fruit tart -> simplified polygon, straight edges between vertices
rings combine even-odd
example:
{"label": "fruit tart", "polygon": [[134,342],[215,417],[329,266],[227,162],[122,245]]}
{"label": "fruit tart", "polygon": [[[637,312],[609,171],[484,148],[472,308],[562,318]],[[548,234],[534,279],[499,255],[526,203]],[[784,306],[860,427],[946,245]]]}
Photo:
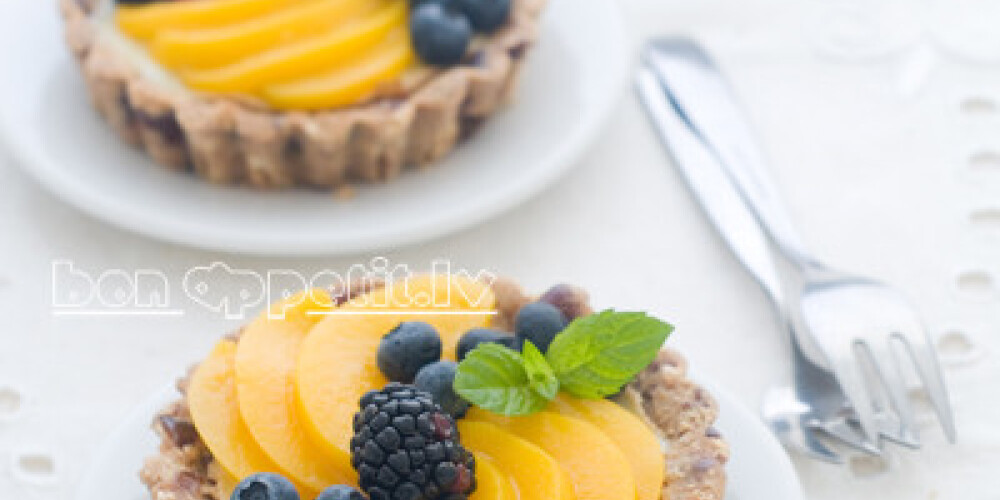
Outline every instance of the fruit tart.
{"label": "fruit tart", "polygon": [[398,176],[405,167],[428,164],[442,158],[510,99],[521,64],[536,38],[537,23],[546,0],[61,0],[68,44],[78,62],[95,108],[125,142],[144,150],[157,162],[175,170],[189,170],[210,182],[272,188],[296,186],[333,187],[347,182],[386,181]]}
{"label": "fruit tart", "polygon": [[719,500],[724,495],[728,446],[713,426],[719,409],[709,393],[687,378],[685,360],[673,350],[660,350],[672,327],[643,313],[591,310],[585,291],[562,284],[533,299],[514,283],[501,279],[489,284],[463,279],[426,275],[391,284],[370,283],[339,291],[313,290],[291,296],[215,346],[214,350],[178,384],[182,397],[159,414],[152,425],[162,440],[158,453],[147,460],[140,474],[153,500],[700,500]]}

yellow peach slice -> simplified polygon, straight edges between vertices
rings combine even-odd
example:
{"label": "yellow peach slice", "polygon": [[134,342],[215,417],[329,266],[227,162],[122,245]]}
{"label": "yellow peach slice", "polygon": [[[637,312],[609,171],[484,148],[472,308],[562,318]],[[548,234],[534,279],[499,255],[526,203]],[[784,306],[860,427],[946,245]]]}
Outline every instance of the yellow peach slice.
{"label": "yellow peach slice", "polygon": [[[473,451],[477,458],[481,455],[488,457],[503,474],[507,475],[516,493],[518,500],[571,500],[576,498],[566,470],[550,455],[537,446],[492,424],[479,421],[466,420],[458,421],[458,427],[463,446]],[[588,449],[588,453],[580,453],[585,456],[590,454]],[[617,500],[628,500],[623,497]]]}
{"label": "yellow peach slice", "polygon": [[160,62],[170,66],[186,68],[205,68],[222,66],[280,45],[292,43],[328,32],[353,18],[359,18],[385,4],[385,0],[322,0],[308,2],[241,23],[212,28],[194,29],[168,29],[158,34],[151,45],[151,50]]}
{"label": "yellow peach slice", "polygon": [[131,36],[140,39],[150,39],[160,31],[167,28],[198,28],[218,26],[244,21],[274,12],[292,5],[300,4],[303,0],[188,0],[165,2],[136,6],[116,5],[115,19],[119,29]]}
{"label": "yellow peach slice", "polygon": [[195,370],[188,385],[187,400],[195,427],[199,435],[225,474],[237,477],[245,477],[258,472],[276,472],[277,467],[256,442],[244,423],[240,414],[235,377],[235,358],[238,345],[231,341],[220,341],[209,355]]}
{"label": "yellow peach slice", "polygon": [[618,446],[630,463],[636,482],[638,500],[658,500],[661,496],[665,472],[663,451],[660,440],[652,430],[636,415],[617,404],[604,399],[590,400],[576,398],[561,392],[548,408],[564,415],[584,420],[598,427]]}
{"label": "yellow peach slice", "polygon": [[547,411],[516,417],[505,417],[474,407],[465,418],[473,420],[489,422],[538,446],[555,459],[568,472],[577,500],[613,500],[634,499],[637,495],[635,479],[626,456],[605,433],[595,426],[582,420]]}
{"label": "yellow peach slice", "polygon": [[[350,467],[350,440],[353,434],[352,420],[360,399],[365,392],[383,387],[387,382],[376,364],[378,346],[382,337],[403,321],[424,321],[434,326],[442,336],[446,357],[454,359],[454,346],[461,334],[470,329],[488,325],[495,300],[488,286],[469,280],[456,278],[421,276],[359,297],[338,308],[335,313],[316,325],[302,344],[298,362],[296,385],[302,422],[317,445],[340,467]],[[424,302],[438,306],[418,304]]]}
{"label": "yellow peach slice", "polygon": [[226,500],[230,498],[233,492],[240,481],[233,476],[219,468],[217,462],[213,462],[208,465],[209,472],[209,476],[215,478],[216,482],[215,488],[216,498],[222,500]]}
{"label": "yellow peach slice", "polygon": [[302,424],[296,403],[294,374],[297,359],[303,339],[322,316],[314,315],[332,310],[330,298],[324,290],[314,290],[296,295],[271,307],[271,313],[285,312],[283,317],[275,319],[264,313],[244,329],[237,348],[235,363],[236,380],[240,411],[248,429],[264,451],[280,469],[281,473],[312,491],[318,492],[332,484],[356,484],[357,478],[352,468],[335,462],[311,441]]}
{"label": "yellow peach slice", "polygon": [[406,24],[408,5],[406,1],[393,1],[366,19],[349,23],[328,34],[281,46],[216,69],[185,71],[180,72],[182,80],[193,89],[209,92],[238,93],[254,92],[265,86],[318,75],[351,59],[357,54],[379,43],[395,28]]}
{"label": "yellow peach slice", "polygon": [[477,488],[473,494],[469,496],[469,500],[516,500],[515,493],[510,479],[501,473],[493,459],[479,452],[474,452],[476,460],[476,472],[475,472]]}
{"label": "yellow peach slice", "polygon": [[402,29],[395,32],[383,43],[364,53],[360,54],[358,58],[324,75],[265,88],[263,92],[265,100],[277,108],[318,109],[341,107],[361,102],[380,87],[397,79],[416,59],[406,30]]}

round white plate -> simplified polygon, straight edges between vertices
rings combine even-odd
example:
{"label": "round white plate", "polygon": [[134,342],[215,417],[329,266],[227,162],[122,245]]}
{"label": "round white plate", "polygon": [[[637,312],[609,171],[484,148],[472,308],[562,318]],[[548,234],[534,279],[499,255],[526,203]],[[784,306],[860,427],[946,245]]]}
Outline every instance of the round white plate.
{"label": "round white plate", "polygon": [[61,23],[53,0],[11,0],[0,19],[0,64],[17,70],[0,83],[0,132],[22,168],[61,198],[89,214],[135,232],[181,244],[240,253],[269,254],[337,254],[370,251],[432,239],[476,224],[524,202],[565,173],[596,135],[624,88],[628,57],[626,36],[615,0],[552,0],[544,19],[541,40],[529,58],[515,104],[488,121],[484,129],[443,162],[426,170],[412,171],[387,185],[361,187],[353,200],[337,201],[329,194],[301,190],[265,193],[242,188],[210,186],[188,175],[169,172],[120,142],[92,109],[74,63],[64,46]]}
{"label": "round white plate", "polygon": [[[699,377],[699,383],[705,386],[718,400],[721,412],[717,426],[730,444],[732,457],[727,467],[728,483],[726,500],[804,500],[799,481],[793,467],[783,449],[756,416],[738,404],[731,396]],[[138,471],[145,458],[155,453],[159,444],[149,425],[157,412],[180,397],[171,386],[153,397],[136,410],[109,438],[93,459],[90,469],[81,483],[74,500],[148,500],[149,494],[138,480]]]}

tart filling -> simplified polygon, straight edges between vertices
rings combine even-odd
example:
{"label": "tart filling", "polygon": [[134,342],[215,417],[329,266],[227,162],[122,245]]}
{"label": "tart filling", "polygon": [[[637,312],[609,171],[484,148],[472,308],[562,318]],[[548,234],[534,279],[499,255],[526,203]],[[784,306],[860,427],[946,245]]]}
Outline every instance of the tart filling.
{"label": "tart filling", "polygon": [[[709,394],[686,378],[686,363],[675,351],[662,351],[617,395],[617,402],[573,396],[582,389],[565,376],[564,390],[536,410],[518,400],[507,400],[505,414],[497,413],[496,399],[470,408],[468,402],[448,399],[456,393],[475,399],[462,380],[487,353],[516,352],[517,340],[529,367],[535,340],[545,336],[546,317],[523,306],[536,303],[511,282],[497,281],[490,289],[468,281],[459,284],[484,301],[449,303],[452,311],[497,311],[497,316],[474,314],[328,315],[318,314],[340,308],[365,308],[372,297],[395,297],[393,287],[359,289],[319,302],[295,300],[279,323],[257,319],[237,335],[225,340],[179,385],[184,398],[159,414],[153,426],[162,439],[160,453],[149,459],[140,474],[155,500],[227,499],[243,478],[261,472],[279,472],[307,499],[333,484],[362,488],[371,499],[391,498],[554,499],[710,500],[723,498],[728,447],[713,427],[718,408]],[[582,290],[557,286],[548,304],[564,315],[595,319]],[[487,339],[464,332],[489,325],[495,329],[516,328],[517,337]],[[416,280],[418,291],[433,293],[444,283]],[[561,350],[558,334],[548,353]],[[564,332],[581,330],[576,319]],[[319,463],[307,463],[310,455],[322,457]],[[312,389],[310,379],[326,381]],[[463,357],[457,366],[447,358]],[[558,355],[550,357],[559,372]]]}
{"label": "tart filling", "polygon": [[131,52],[135,60],[160,66],[151,74],[171,76],[175,83],[193,91],[255,99],[274,109],[329,109],[354,105],[382,94],[416,62],[408,34],[408,3],[403,0],[309,0],[296,2],[268,0],[206,0],[166,1],[137,6],[118,5],[116,9],[109,0],[110,14],[101,13],[104,29],[137,50]]}

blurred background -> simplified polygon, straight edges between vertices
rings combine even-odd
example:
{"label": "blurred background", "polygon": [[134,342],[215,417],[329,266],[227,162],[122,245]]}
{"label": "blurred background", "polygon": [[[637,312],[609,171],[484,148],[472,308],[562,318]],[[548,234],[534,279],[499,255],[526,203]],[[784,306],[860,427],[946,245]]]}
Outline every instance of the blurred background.
{"label": "blurred background", "polygon": [[[947,445],[928,417],[924,452],[893,451],[886,460],[856,457],[843,467],[795,460],[809,499],[869,498],[995,500],[996,471],[1000,463],[1000,411],[995,384],[1000,382],[1000,64],[1000,4],[968,0],[801,0],[797,1],[673,0],[619,0],[636,54],[645,37],[666,33],[691,35],[708,47],[733,82],[769,156],[771,168],[806,239],[825,260],[896,285],[915,301],[938,345],[958,418],[959,445]],[[619,107],[590,151],[570,175],[532,201],[477,228],[433,242],[380,253],[391,260],[417,266],[441,257],[467,269],[487,268],[521,281],[536,292],[558,282],[578,283],[592,291],[594,305],[650,310],[678,326],[670,342],[692,359],[692,364],[755,410],[767,385],[788,377],[782,344],[770,309],[755,284],[730,257],[685,190],[630,91],[623,87]],[[0,488],[0,499],[69,499],[93,452],[133,406],[177,376],[237,324],[197,311],[182,318],[61,318],[50,315],[51,263],[66,258],[85,270],[158,268],[178,279],[190,267],[221,260],[235,267],[261,271],[277,267],[312,272],[364,262],[372,256],[297,259],[240,257],[173,246],[129,234],[93,220],[60,203],[17,170],[6,157],[0,160]]]}

